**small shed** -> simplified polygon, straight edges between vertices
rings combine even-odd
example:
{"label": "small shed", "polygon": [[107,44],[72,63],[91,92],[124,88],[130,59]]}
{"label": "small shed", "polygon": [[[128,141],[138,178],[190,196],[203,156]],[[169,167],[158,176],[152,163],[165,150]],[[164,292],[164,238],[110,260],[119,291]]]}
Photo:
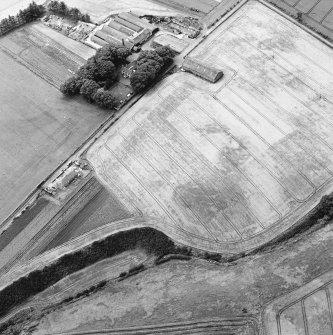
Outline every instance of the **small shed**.
{"label": "small shed", "polygon": [[184,60],[182,67],[184,70],[192,73],[196,75],[213,83],[217,82],[219,79],[223,77],[223,71],[214,67],[196,60],[192,58],[186,57]]}

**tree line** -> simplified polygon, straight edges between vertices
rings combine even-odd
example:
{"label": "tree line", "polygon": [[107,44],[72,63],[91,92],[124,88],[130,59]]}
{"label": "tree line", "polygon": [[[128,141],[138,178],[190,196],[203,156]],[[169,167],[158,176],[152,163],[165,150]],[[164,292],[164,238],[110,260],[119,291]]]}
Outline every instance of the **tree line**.
{"label": "tree line", "polygon": [[91,22],[90,16],[88,14],[84,14],[77,8],[73,7],[69,7],[62,1],[52,0],[48,5],[48,10],[53,13],[56,14],[71,18],[75,21]]}
{"label": "tree line", "polygon": [[[106,258],[111,257],[127,250],[138,248],[143,248],[150,254],[160,256],[170,253],[175,247],[174,243],[163,233],[151,228],[136,228],[131,230],[117,233],[102,240],[93,242],[91,245],[73,253],[64,255],[54,263],[47,266],[42,269],[31,272],[30,274],[15,281],[0,292],[0,317],[5,315],[11,308],[23,302],[28,298],[44,290],[66,276],[82,269]],[[11,324],[4,324],[0,326],[0,333],[1,333]]]}
{"label": "tree line", "polygon": [[109,109],[115,108],[116,103],[116,99],[112,93],[107,90],[116,82],[118,74],[118,68],[124,63],[126,59],[131,53],[129,49],[125,47],[108,44],[97,50],[95,55],[89,58],[85,64],[81,66],[77,73],[62,84],[60,88],[61,92],[67,96],[72,96],[80,94],[90,103],[96,102],[95,103],[102,108]]}
{"label": "tree line", "polygon": [[3,35],[22,25],[26,23],[31,22],[39,18],[44,14],[45,10],[44,6],[42,5],[37,5],[33,0],[33,2],[29,4],[27,8],[20,10],[18,14],[14,16],[9,15],[8,18],[5,18],[0,21],[0,35]]}

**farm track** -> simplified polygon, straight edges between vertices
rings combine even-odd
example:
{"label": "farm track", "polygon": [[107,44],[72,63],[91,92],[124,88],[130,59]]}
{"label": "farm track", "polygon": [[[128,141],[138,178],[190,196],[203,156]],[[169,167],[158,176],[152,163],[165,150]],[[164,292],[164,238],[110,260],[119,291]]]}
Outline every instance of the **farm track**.
{"label": "farm track", "polygon": [[220,320],[209,320],[205,321],[165,324],[157,326],[150,326],[133,328],[113,329],[104,329],[98,330],[57,333],[51,333],[48,335],[81,335],[104,334],[147,334],[175,334],[207,334],[236,335],[239,331],[245,327],[247,327],[253,331],[256,329],[256,320],[249,317],[250,318],[239,318]]}

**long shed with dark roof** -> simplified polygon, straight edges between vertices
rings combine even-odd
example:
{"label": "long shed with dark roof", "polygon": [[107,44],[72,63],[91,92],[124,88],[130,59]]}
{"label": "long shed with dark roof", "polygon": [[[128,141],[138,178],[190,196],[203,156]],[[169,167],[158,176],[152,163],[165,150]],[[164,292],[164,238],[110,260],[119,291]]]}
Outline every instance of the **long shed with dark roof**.
{"label": "long shed with dark roof", "polygon": [[117,16],[117,17],[114,18],[114,22],[115,21],[128,28],[136,32],[138,32],[144,29],[142,27],[128,21]]}
{"label": "long shed with dark roof", "polygon": [[108,22],[108,26],[121,32],[124,33],[129,36],[133,35],[134,31],[133,30],[128,28],[113,20],[111,20]]}
{"label": "long shed with dark roof", "polygon": [[105,33],[100,30],[96,32],[95,35],[96,36],[104,40],[109,43],[119,45],[123,44],[122,43],[122,41],[115,38],[110,35]]}
{"label": "long shed with dark roof", "polygon": [[119,17],[131,23],[141,27],[144,28],[148,29],[152,31],[156,30],[156,27],[153,25],[134,15],[130,12],[125,12],[117,14]]}
{"label": "long shed with dark roof", "polygon": [[217,82],[219,79],[223,77],[223,71],[214,67],[205,64],[192,58],[186,57],[183,62],[182,67],[184,70],[192,73],[196,75],[213,83]]}

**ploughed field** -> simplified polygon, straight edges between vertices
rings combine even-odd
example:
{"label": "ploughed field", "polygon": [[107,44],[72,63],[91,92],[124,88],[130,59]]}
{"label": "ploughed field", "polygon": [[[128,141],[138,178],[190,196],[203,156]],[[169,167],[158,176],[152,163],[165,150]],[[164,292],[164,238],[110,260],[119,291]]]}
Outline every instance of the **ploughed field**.
{"label": "ploughed field", "polygon": [[333,51],[318,40],[276,12],[257,2],[248,2],[205,40],[189,55],[209,65],[222,69],[226,76],[215,84],[211,84],[190,74],[181,73],[170,76],[142,99],[89,150],[88,157],[98,175],[117,195],[130,212],[161,219],[158,227],[178,241],[210,250],[235,252],[254,248],[282,233],[305,215],[332,186],[333,156]]}
{"label": "ploughed field", "polygon": [[94,55],[95,50],[77,41],[74,41],[39,22],[23,26],[0,38],[0,48],[6,53],[57,88],[84,64],[88,58]]}

